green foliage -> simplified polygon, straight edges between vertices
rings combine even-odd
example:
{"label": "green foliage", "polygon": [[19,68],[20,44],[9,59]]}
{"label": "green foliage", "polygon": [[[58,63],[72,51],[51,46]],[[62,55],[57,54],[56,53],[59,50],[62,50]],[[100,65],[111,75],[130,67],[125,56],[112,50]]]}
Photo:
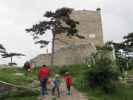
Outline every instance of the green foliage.
{"label": "green foliage", "polygon": [[115,88],[117,81],[118,83],[118,78],[119,74],[117,70],[115,69],[117,68],[112,61],[108,55],[107,57],[108,52],[103,50],[100,50],[100,52],[99,50],[95,56],[94,55],[95,63],[85,75],[86,75],[86,80],[88,80],[89,86],[93,88],[100,88],[106,92],[107,93],[112,92]]}
{"label": "green foliage", "polygon": [[[1,69],[0,70],[0,80],[5,82],[12,83],[12,84],[20,86],[29,88],[30,87],[32,82],[34,81],[32,80],[38,80],[38,68],[35,68],[32,72],[27,74],[28,75],[25,75],[25,71],[21,68],[3,68]],[[31,90],[23,89],[19,88],[21,89],[16,89],[15,91],[11,91],[7,92],[8,91],[2,91],[4,92],[0,93],[0,100],[37,100],[38,95],[39,97],[39,92],[37,91],[32,91],[32,88]],[[21,73],[23,75],[16,75],[17,73]],[[38,83],[36,85],[38,88]]]}
{"label": "green foliage", "polygon": [[[20,68],[2,68],[4,69],[0,69],[0,80],[3,81],[18,85],[22,85],[25,86],[25,84],[28,84],[32,82],[34,80],[32,79],[37,79],[37,69],[36,69],[31,73],[29,73],[26,77],[24,70]],[[17,73],[21,73],[24,75],[19,75],[21,76],[15,74]]]}
{"label": "green foliage", "polygon": [[72,65],[60,67],[60,69],[58,66],[58,73],[63,76],[65,72],[68,72],[72,75],[73,79],[73,85],[79,90],[84,91],[88,89],[88,88],[85,87],[89,87],[88,86],[87,82],[89,81],[85,80],[85,75],[86,77],[85,73],[88,72],[88,68],[89,70],[88,65],[82,64],[80,65]]}
{"label": "green foliage", "polygon": [[20,53],[9,53],[5,52],[7,53],[2,54],[2,58],[7,58],[17,56],[26,56],[24,54]]}
{"label": "green foliage", "polygon": [[52,100],[57,100],[56,97],[53,97]]}
{"label": "green foliage", "polygon": [[[96,88],[90,88],[88,85],[88,79],[87,79],[89,71],[93,68],[92,66],[92,68],[87,66],[88,65],[73,65],[69,66],[65,66],[68,68],[66,68],[73,76],[74,85],[76,88],[77,89],[86,93],[87,95],[88,93],[88,96],[89,100],[113,100],[111,99],[116,100],[132,100],[133,96],[133,88],[128,88],[130,87],[123,86],[119,84],[117,86],[115,89],[115,92],[110,93],[108,94],[103,91],[100,90],[102,89]],[[111,64],[112,66],[110,70],[113,70],[113,72],[117,70],[118,69],[115,69],[113,65],[115,64]],[[116,81],[115,80],[113,81],[115,81],[113,84],[115,85],[115,82],[116,82],[117,83],[117,79]],[[107,65],[109,61],[106,61]],[[108,73],[107,71],[106,74]],[[117,75],[117,72],[116,73]]]}
{"label": "green foliage", "polygon": [[3,94],[0,95],[0,100],[37,100],[37,96],[39,95],[39,92],[35,91],[23,90],[19,90],[21,89],[18,90],[14,92],[10,92]]}
{"label": "green foliage", "polygon": [[[111,92],[113,91],[111,90],[115,87],[115,83],[118,79],[118,73],[117,72],[113,70],[113,68],[108,66],[108,65],[101,64],[97,63],[100,64],[98,66],[96,65],[93,69],[92,67],[88,73],[88,80],[90,87],[97,88],[95,87],[99,87],[103,89],[106,93]],[[108,63],[107,59],[104,59],[105,63],[107,61]]]}
{"label": "green foliage", "polygon": [[130,88],[128,87],[119,86],[116,90],[116,92],[114,92],[111,94],[107,94],[97,89],[96,90],[92,89],[94,90],[90,89],[88,93],[89,100],[132,100],[133,96],[133,89],[131,86]]}
{"label": "green foliage", "polygon": [[[65,72],[69,72],[71,75],[75,77],[76,76],[80,74],[81,72],[82,74],[84,70],[85,71],[87,67],[88,66],[84,64],[78,65],[74,64],[76,65],[72,65],[64,66],[59,68],[59,74],[64,75]],[[82,70],[81,71],[81,69],[82,69]]]}
{"label": "green foliage", "polygon": [[124,58],[118,57],[117,56],[116,63],[119,67],[120,72],[122,73],[127,70],[128,70],[127,65],[128,60]]}
{"label": "green foliage", "polygon": [[[73,20],[70,15],[72,13],[73,9],[69,8],[59,8],[61,9],[57,9],[56,11],[47,11],[44,15],[44,17],[48,18],[49,20],[50,21],[46,20],[42,21],[39,23],[32,26],[33,27],[25,30],[28,32],[32,32],[33,39],[39,39],[40,37],[40,36],[44,35],[47,30],[51,30],[54,37],[57,34],[66,33],[67,36],[76,36],[80,38],[80,34],[79,36],[78,31],[76,28],[77,24],[79,24],[79,22]],[[41,40],[38,42],[35,43],[39,43],[43,46],[48,44],[50,42],[43,40]]]}
{"label": "green foliage", "polygon": [[129,59],[128,62],[128,70],[129,70],[133,69],[133,59]]}
{"label": "green foliage", "polygon": [[120,50],[124,51],[124,52],[126,56],[129,52],[133,52],[133,32],[129,33],[127,34],[129,35],[124,36],[123,39],[124,39],[123,42],[117,43],[113,42],[109,42],[109,44],[113,44],[113,45],[115,49],[115,54],[117,59],[116,60],[117,63],[122,74],[123,72],[124,71],[128,69],[127,67],[126,69],[127,65],[126,65],[128,61],[129,63],[129,69],[133,67],[132,66],[131,62],[132,57],[130,57],[131,59],[128,59],[128,57],[124,56],[120,53]]}
{"label": "green foliage", "polygon": [[78,74],[74,79],[74,85],[78,90],[83,91],[87,91],[88,89],[88,81],[86,80],[84,75],[82,74]]}
{"label": "green foliage", "polygon": [[62,75],[66,74],[65,73],[65,72],[69,72],[69,67],[67,66],[62,66],[64,67],[60,68],[59,74]]}
{"label": "green foliage", "polygon": [[111,47],[109,42],[108,42],[103,46],[102,47],[100,46],[95,47],[98,49],[96,50],[105,50],[112,51],[112,47]]}
{"label": "green foliage", "polygon": [[124,42],[123,42],[130,52],[130,49],[132,52],[133,48],[133,32],[129,33],[127,34],[129,35],[124,36]]}
{"label": "green foliage", "polygon": [[82,39],[85,37],[78,34],[77,25],[80,23],[71,18],[70,14],[72,13],[73,9],[69,8],[61,8],[54,11],[47,11],[44,15],[44,17],[48,19],[49,20],[46,20],[42,21],[37,24],[33,25],[31,28],[27,29],[26,28],[26,32],[31,32],[34,40],[37,40],[36,44],[41,44],[40,48],[44,47],[49,44],[49,41],[43,40],[39,40],[38,42],[38,38],[39,39],[48,31],[46,30],[50,30],[51,31],[53,36],[52,41],[52,47],[51,62],[51,67],[53,66],[54,52],[54,43],[56,38],[57,40],[56,36],[57,34],[61,34],[63,33],[67,36],[72,37],[70,36],[75,36]]}
{"label": "green foliage", "polygon": [[12,62],[13,57],[18,56],[26,56],[24,54],[20,53],[11,53],[5,52],[1,54],[2,58],[10,58],[11,60],[11,62],[7,64],[9,64],[9,66],[16,65],[18,65],[14,62]]}
{"label": "green foliage", "polygon": [[0,53],[5,53],[6,51],[5,47],[1,44],[0,45]]}

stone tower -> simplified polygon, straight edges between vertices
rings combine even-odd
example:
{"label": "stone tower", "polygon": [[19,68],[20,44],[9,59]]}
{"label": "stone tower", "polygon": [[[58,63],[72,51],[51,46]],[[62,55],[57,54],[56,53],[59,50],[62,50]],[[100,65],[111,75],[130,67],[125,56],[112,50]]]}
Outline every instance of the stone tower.
{"label": "stone tower", "polygon": [[59,48],[66,47],[72,45],[78,45],[91,43],[95,45],[101,45],[99,46],[103,45],[103,37],[102,26],[101,15],[101,11],[99,7],[96,11],[82,10],[73,11],[71,15],[71,16],[74,20],[79,21],[79,25],[77,27],[78,30],[80,35],[84,36],[86,38],[84,39],[80,39],[76,37],[70,37],[72,38],[66,37],[64,34],[60,35],[60,34],[56,37],[58,38],[55,42],[55,44],[56,50],[61,49]]}
{"label": "stone tower", "polygon": [[[95,52],[96,50],[95,46],[98,45],[102,46],[103,44],[103,35],[102,28],[101,11],[99,7],[96,11],[82,10],[73,11],[71,15],[71,16],[74,20],[79,21],[79,25],[77,27],[79,34],[85,37],[85,39],[80,39],[76,37],[71,37],[71,38],[64,35],[65,34],[60,34],[56,36],[55,47],[54,64],[55,65],[63,66],[64,65],[78,64],[85,63],[85,59],[89,56],[92,54],[91,53]],[[33,59],[32,60],[33,63],[38,64],[45,64],[49,65],[50,63],[50,58],[51,54],[41,54],[39,55]]]}

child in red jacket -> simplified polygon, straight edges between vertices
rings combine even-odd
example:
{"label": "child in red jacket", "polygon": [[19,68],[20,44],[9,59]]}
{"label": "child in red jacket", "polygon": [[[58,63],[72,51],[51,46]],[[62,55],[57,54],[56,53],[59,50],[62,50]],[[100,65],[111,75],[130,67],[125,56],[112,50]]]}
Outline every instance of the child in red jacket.
{"label": "child in red jacket", "polygon": [[67,90],[67,94],[70,95],[71,95],[71,91],[72,81],[72,76],[68,73],[70,72],[66,72],[64,76],[64,79],[66,83]]}

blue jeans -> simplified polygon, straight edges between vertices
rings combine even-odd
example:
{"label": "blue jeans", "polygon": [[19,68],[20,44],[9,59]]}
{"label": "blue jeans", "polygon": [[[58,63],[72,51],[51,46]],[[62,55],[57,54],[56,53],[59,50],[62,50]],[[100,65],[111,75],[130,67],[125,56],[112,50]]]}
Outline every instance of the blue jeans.
{"label": "blue jeans", "polygon": [[40,81],[41,89],[41,94],[42,96],[47,95],[47,82],[48,78],[46,78]]}

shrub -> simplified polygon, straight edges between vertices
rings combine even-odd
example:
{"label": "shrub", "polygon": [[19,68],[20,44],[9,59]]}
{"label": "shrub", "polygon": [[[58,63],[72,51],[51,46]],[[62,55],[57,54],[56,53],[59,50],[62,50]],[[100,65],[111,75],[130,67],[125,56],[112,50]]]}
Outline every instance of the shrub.
{"label": "shrub", "polygon": [[63,66],[62,68],[61,66],[59,73],[60,75],[64,75],[66,73],[64,72],[69,72],[69,66]]}
{"label": "shrub", "polygon": [[81,91],[85,91],[88,90],[88,85],[86,80],[85,79],[84,75],[82,74],[77,75],[74,79],[74,85],[77,89]]}
{"label": "shrub", "polygon": [[118,83],[118,78],[119,74],[116,69],[116,67],[114,67],[114,65],[111,59],[106,56],[105,57],[103,52],[102,54],[99,55],[98,53],[95,57],[95,65],[92,67],[90,69],[86,74],[87,75],[86,77],[88,81],[90,87],[94,88],[98,88],[97,87],[102,89],[103,90],[107,93],[112,92],[115,88],[117,81]]}
{"label": "shrub", "polygon": [[128,70],[127,65],[128,60],[124,58],[118,57],[117,56],[116,63],[118,66],[121,73],[122,73],[127,70]]}
{"label": "shrub", "polygon": [[129,59],[128,62],[128,70],[132,70],[133,68],[133,59]]}

